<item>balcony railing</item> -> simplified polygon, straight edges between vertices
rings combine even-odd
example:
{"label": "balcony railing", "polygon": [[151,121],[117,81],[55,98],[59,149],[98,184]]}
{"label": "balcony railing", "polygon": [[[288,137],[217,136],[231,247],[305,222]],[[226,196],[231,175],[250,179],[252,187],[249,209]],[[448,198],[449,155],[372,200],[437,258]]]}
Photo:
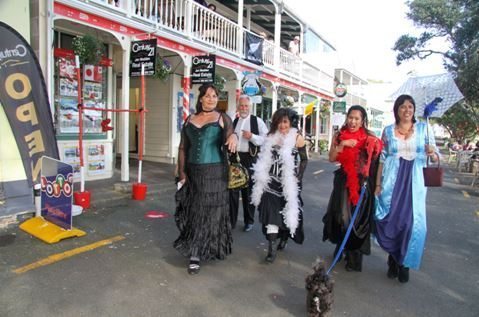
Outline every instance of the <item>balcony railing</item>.
{"label": "balcony railing", "polygon": [[[118,14],[142,23],[146,26],[164,30],[169,30],[187,38],[221,50],[242,59],[245,57],[243,41],[245,37],[245,33],[250,31],[242,28],[235,22],[191,0],[71,0],[91,4],[101,9],[105,9],[114,14]],[[303,61],[301,57],[293,54],[283,48],[277,47],[271,42],[266,39],[263,43],[263,62],[264,66],[307,84],[313,87],[329,89],[332,84],[332,76],[312,65]],[[275,49],[279,49],[279,65],[275,66]]]}

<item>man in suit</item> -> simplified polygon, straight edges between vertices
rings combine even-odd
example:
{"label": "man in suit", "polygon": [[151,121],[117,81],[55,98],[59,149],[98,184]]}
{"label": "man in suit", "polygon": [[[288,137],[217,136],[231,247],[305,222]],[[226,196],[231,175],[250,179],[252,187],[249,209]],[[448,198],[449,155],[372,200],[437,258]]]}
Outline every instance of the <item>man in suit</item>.
{"label": "man in suit", "polygon": [[246,188],[234,190],[230,190],[230,212],[232,227],[236,226],[238,215],[240,192],[243,202],[244,226],[244,232],[249,232],[253,228],[255,207],[251,202],[252,177],[252,166],[255,162],[259,151],[259,147],[263,142],[268,130],[262,119],[250,114],[251,108],[251,98],[247,95],[241,95],[239,99],[238,109],[239,117],[233,121],[234,128],[239,140],[237,146],[237,150],[242,165],[248,169],[250,176],[249,184]]}

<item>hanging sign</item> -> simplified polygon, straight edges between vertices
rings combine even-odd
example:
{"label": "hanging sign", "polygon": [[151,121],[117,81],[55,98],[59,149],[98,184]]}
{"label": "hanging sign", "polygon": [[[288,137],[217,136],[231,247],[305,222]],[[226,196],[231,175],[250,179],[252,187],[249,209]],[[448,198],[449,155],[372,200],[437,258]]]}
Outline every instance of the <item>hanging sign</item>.
{"label": "hanging sign", "polygon": [[131,43],[130,62],[130,76],[135,77],[141,76],[141,66],[144,65],[145,75],[155,75],[156,57],[157,38],[147,40],[135,41]]}
{"label": "hanging sign", "polygon": [[40,169],[41,157],[45,155],[55,158],[59,157],[46,85],[37,59],[31,47],[20,34],[5,23],[0,22],[0,79],[0,101],[4,109],[14,135],[23,162],[26,175],[30,186],[40,181]]}
{"label": "hanging sign", "polygon": [[206,55],[202,56],[195,56],[192,58],[191,79],[191,84],[201,84],[214,83],[215,72],[216,56],[214,55]]}
{"label": "hanging sign", "polygon": [[333,104],[333,112],[340,113],[346,113],[346,102],[344,101],[334,101]]}
{"label": "hanging sign", "polygon": [[335,95],[340,98],[344,97],[347,93],[347,89],[346,85],[342,84],[343,83],[338,83],[335,88],[334,91]]}

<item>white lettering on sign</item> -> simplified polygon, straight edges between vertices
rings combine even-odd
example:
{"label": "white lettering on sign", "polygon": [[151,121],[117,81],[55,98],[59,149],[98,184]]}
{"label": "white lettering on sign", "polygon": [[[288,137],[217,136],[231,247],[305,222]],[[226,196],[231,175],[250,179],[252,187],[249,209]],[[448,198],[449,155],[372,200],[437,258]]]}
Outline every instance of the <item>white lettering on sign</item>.
{"label": "white lettering on sign", "polygon": [[27,53],[27,48],[23,45],[18,44],[15,48],[9,49],[8,48],[2,51],[0,51],[0,61],[1,61],[7,58],[14,57],[24,57]]}
{"label": "white lettering on sign", "polygon": [[132,51],[135,53],[141,51],[147,51],[148,53],[147,57],[148,56],[154,56],[154,54],[155,46],[149,44],[139,43],[134,43],[132,47]]}
{"label": "white lettering on sign", "polygon": [[203,64],[207,64],[207,66],[206,67],[210,69],[213,68],[213,61],[207,58],[195,57],[194,57],[192,61],[193,65],[197,65],[201,63]]}

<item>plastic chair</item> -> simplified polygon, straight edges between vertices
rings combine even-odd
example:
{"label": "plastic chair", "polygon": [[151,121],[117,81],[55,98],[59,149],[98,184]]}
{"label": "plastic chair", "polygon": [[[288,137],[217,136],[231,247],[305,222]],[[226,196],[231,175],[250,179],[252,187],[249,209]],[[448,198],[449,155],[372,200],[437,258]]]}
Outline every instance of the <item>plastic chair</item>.
{"label": "plastic chair", "polygon": [[454,160],[457,160],[457,151],[452,150],[452,148],[450,147],[448,148],[449,152],[448,163],[451,163],[453,159]]}
{"label": "plastic chair", "polygon": [[462,171],[462,167],[465,167],[465,172],[468,172],[470,168],[470,160],[472,156],[472,151],[459,151],[457,154],[457,164],[456,166],[458,171],[460,172]]}

